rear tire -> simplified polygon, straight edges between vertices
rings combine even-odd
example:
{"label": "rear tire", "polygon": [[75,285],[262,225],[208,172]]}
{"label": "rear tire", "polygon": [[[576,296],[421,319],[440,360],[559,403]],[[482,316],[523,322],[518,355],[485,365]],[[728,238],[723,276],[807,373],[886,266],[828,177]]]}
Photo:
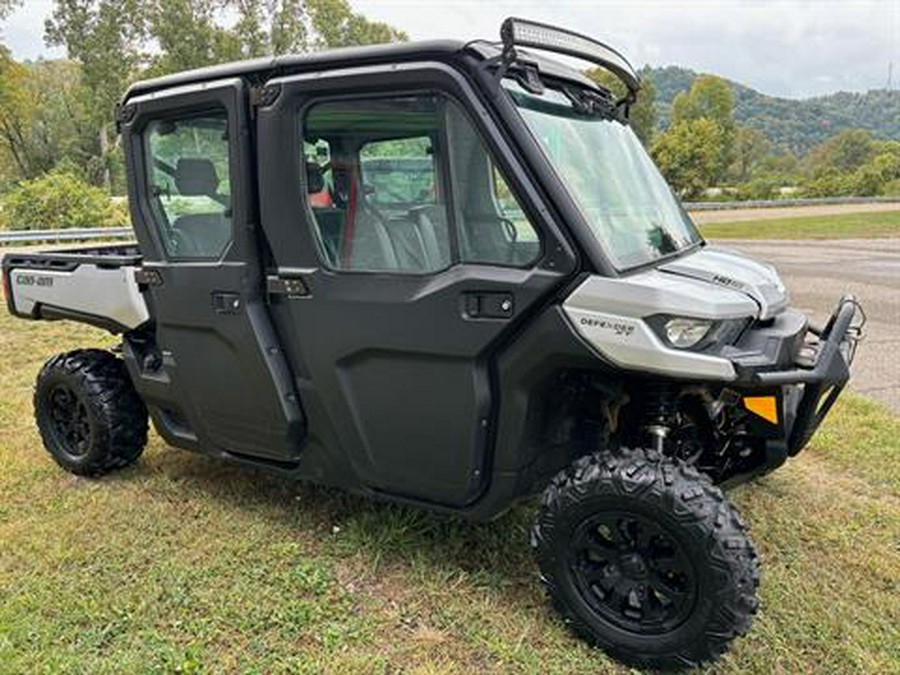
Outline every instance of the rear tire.
{"label": "rear tire", "polygon": [[747,527],[719,489],[693,468],[648,450],[623,450],[618,453],[599,453],[582,458],[555,477],[545,492],[531,538],[544,584],[557,610],[575,632],[623,662],[640,667],[677,669],[697,666],[723,655],[733,638],[746,634],[758,607],[756,592],[759,580],[757,554],[747,535]]}
{"label": "rear tire", "polygon": [[92,349],[74,351],[56,356],[46,363],[38,375],[34,396],[35,418],[45,447],[59,465],[77,475],[98,476],[133,463],[142,453],[147,441],[148,423],[146,408],[133,386],[123,362],[108,351]]}

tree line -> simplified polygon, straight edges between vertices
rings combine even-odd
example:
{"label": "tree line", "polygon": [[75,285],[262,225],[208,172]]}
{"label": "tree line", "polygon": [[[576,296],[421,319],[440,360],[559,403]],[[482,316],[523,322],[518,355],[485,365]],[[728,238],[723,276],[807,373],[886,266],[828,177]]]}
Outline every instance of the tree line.
{"label": "tree line", "polygon": [[[690,88],[677,94],[672,102],[668,127],[659,130],[655,103],[656,87],[645,68],[642,88],[631,111],[631,123],[669,183],[680,196],[691,199],[708,197],[710,188],[719,188],[717,195],[725,199],[770,199],[780,197],[783,192],[796,197],[857,196],[900,196],[900,141],[878,140],[867,129],[848,129],[831,136],[800,157],[789,147],[775,145],[760,129],[736,121],[733,88],[726,80],[712,75],[700,75],[693,79]],[[605,86],[618,87],[609,74],[598,69],[587,73]]]}
{"label": "tree line", "polygon": [[[15,61],[6,45],[0,44],[0,196],[0,227],[58,227],[60,204],[80,205],[66,213],[67,226],[122,224],[128,220],[122,208],[109,208],[109,194],[120,195],[125,191],[123,162],[114,132],[114,109],[128,85],[137,80],[229,61],[346,46],[406,41],[407,34],[385,23],[373,21],[354,11],[347,0],[55,0],[52,13],[44,27],[45,44],[65,48],[66,60]],[[6,19],[23,0],[0,0],[0,19]]]}
{"label": "tree line", "polygon": [[[115,106],[132,81],[228,61],[344,46],[406,41],[405,32],[355,12],[347,0],[56,0],[43,32],[46,45],[64,48],[67,59],[18,62],[0,42],[0,228],[121,225],[128,221],[123,201],[110,201],[109,196],[125,194],[123,161],[113,126]],[[726,198],[772,198],[788,187],[805,196],[900,194],[900,142],[875,140],[867,131],[849,130],[829,139],[801,157],[772,143],[763,132],[735,121],[733,90],[726,81],[711,75],[700,76],[673,99],[667,129],[659,130],[654,83],[646,68],[643,86],[631,110],[631,124],[677,193],[684,198],[704,197],[710,187],[723,186]],[[594,69],[587,75],[622,94],[621,85],[605,71]],[[6,18],[23,0],[0,0],[0,21]]]}

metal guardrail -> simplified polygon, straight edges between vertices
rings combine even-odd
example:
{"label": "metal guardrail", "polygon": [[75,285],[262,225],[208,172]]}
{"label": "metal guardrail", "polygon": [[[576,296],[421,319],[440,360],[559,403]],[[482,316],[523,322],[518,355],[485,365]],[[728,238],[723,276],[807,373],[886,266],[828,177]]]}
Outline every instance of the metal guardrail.
{"label": "metal guardrail", "polygon": [[[781,208],[826,205],[883,203],[900,203],[900,197],[836,197],[826,198],[736,201],[720,202],[683,202],[683,206],[689,211],[712,211],[716,210]],[[118,228],[67,228],[52,230],[21,230],[0,232],[0,246],[7,244],[47,243],[107,239],[134,238],[132,227]]]}
{"label": "metal guardrail", "polygon": [[900,197],[831,197],[827,198],[811,198],[766,200],[685,202],[682,203],[686,210],[693,211],[726,210],[758,208],[780,208],[826,205],[885,203],[900,203]]}
{"label": "metal guardrail", "polygon": [[50,230],[20,230],[0,232],[0,244],[53,242],[82,241],[101,239],[110,239],[133,238],[134,234],[132,227],[122,227],[120,228],[69,228]]}

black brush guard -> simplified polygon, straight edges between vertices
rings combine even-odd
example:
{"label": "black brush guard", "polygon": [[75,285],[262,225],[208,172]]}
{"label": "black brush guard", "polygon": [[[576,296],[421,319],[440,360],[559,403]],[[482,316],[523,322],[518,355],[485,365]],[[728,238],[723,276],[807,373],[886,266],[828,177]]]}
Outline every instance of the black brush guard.
{"label": "black brush guard", "polygon": [[[795,392],[799,397],[793,416],[793,423],[786,429],[788,454],[794,456],[803,449],[820,425],[849,380],[851,364],[855,355],[856,348],[863,335],[862,330],[866,318],[859,302],[852,296],[845,296],[841,300],[824,328],[808,328],[815,341],[810,347],[816,351],[809,365],[801,365],[789,370],[762,372],[753,373],[751,385],[769,388],[801,385],[802,391]],[[787,396],[788,400],[796,397]]]}

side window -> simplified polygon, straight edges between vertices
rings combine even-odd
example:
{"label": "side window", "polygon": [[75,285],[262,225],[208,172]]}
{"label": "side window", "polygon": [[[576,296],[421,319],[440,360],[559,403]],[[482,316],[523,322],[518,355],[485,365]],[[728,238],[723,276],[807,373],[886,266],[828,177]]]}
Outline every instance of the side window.
{"label": "side window", "polygon": [[486,146],[459,107],[454,105],[448,108],[447,122],[449,158],[454,179],[452,185],[457,214],[459,248],[461,261],[467,263],[524,267],[534,262],[540,255],[541,247],[537,232],[493,160]]}
{"label": "side window", "polygon": [[436,204],[436,172],[433,159],[431,138],[425,136],[404,139],[368,142],[360,150],[360,165],[363,191],[370,196],[371,202],[376,206],[391,210],[402,210],[428,204]]}
{"label": "side window", "polygon": [[[492,162],[484,143],[458,105],[442,95],[421,94],[408,96],[323,103],[310,108],[303,122],[307,201],[313,215],[317,238],[326,264],[337,270],[433,273],[460,262],[520,266],[532,263],[541,252],[537,234]],[[452,259],[454,239],[458,256]]]}
{"label": "side window", "polygon": [[491,164],[493,195],[496,208],[499,215],[503,220],[509,236],[517,242],[516,252],[517,262],[527,263],[536,259],[540,252],[540,242],[537,234],[498,168]]}
{"label": "side window", "polygon": [[226,114],[221,112],[183,118],[152,121],[144,132],[146,161],[147,189],[154,222],[169,258],[219,258],[224,252],[232,238],[228,127]]}

